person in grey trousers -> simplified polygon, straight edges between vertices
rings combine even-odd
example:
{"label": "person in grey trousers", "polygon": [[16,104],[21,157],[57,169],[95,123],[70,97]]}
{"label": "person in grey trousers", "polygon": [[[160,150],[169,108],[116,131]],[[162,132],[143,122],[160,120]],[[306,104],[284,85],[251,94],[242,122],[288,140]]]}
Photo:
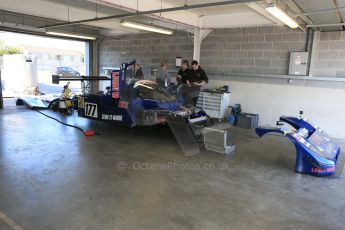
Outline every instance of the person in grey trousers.
{"label": "person in grey trousers", "polygon": [[166,62],[162,62],[160,66],[160,70],[157,72],[156,83],[160,86],[164,88],[167,88],[171,83],[171,77],[168,72],[167,67],[168,67]]}

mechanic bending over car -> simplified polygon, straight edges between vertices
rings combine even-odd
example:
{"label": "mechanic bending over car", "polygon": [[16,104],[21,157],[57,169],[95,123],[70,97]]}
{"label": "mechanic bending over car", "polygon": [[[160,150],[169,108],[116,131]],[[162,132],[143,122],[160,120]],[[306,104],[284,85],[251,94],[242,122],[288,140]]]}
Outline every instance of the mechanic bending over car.
{"label": "mechanic bending over car", "polygon": [[170,84],[167,88],[167,92],[168,90],[171,94],[176,95],[180,95],[180,90],[183,85],[182,78],[180,75],[177,75],[175,81],[176,79],[176,83],[174,83]]}
{"label": "mechanic bending over car", "polygon": [[199,65],[198,61],[194,60],[191,65],[192,65],[192,67],[188,76],[187,74],[186,82],[188,86],[188,94],[189,96],[192,100],[193,101],[193,105],[196,106],[201,87],[207,83],[208,83],[208,78],[206,73]]}
{"label": "mechanic bending over car", "polygon": [[171,78],[168,72],[168,67],[166,62],[162,62],[160,66],[161,67],[159,71],[157,72],[156,83],[160,86],[164,88],[167,88],[171,83]]}

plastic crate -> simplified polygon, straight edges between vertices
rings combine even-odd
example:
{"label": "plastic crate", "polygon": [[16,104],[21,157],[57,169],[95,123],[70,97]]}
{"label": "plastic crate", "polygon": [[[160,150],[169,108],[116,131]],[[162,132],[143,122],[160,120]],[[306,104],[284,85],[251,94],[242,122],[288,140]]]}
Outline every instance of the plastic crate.
{"label": "plastic crate", "polygon": [[236,125],[241,128],[250,129],[252,129],[258,127],[259,120],[259,116],[258,114],[244,113],[241,113],[237,114],[237,121]]}

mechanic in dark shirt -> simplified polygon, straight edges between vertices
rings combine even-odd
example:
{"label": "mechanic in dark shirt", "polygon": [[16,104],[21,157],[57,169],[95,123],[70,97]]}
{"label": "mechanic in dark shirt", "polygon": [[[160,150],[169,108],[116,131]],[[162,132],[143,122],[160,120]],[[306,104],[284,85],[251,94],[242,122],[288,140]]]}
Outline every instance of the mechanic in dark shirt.
{"label": "mechanic in dark shirt", "polygon": [[187,80],[189,77],[190,73],[189,64],[188,60],[183,60],[182,63],[181,67],[178,72],[178,75],[182,77],[181,78],[183,84],[187,84]]}
{"label": "mechanic in dark shirt", "polygon": [[196,106],[201,87],[207,83],[208,83],[208,78],[206,72],[200,67],[198,62],[195,59],[192,63],[192,68],[190,71],[189,77],[187,78],[186,82],[189,87],[189,97],[192,98],[193,104],[195,106]]}

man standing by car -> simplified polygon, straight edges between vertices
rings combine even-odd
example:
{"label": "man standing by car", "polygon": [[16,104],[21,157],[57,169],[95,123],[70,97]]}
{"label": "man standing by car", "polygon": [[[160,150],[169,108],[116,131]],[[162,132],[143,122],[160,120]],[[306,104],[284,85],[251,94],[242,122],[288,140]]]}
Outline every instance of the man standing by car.
{"label": "man standing by car", "polygon": [[193,104],[195,106],[196,106],[201,87],[207,83],[208,83],[208,78],[206,72],[200,67],[198,62],[195,59],[192,63],[192,68],[190,71],[189,77],[187,77],[186,82],[189,87],[189,97],[192,98]]}
{"label": "man standing by car", "polygon": [[156,83],[160,86],[164,88],[166,88],[170,85],[171,81],[171,78],[168,72],[168,67],[166,62],[165,61],[161,63],[160,67],[161,67],[159,71],[157,72]]}
{"label": "man standing by car", "polygon": [[141,66],[137,63],[135,63],[133,67],[134,69],[134,75],[136,79],[144,79],[144,75],[142,71]]}

